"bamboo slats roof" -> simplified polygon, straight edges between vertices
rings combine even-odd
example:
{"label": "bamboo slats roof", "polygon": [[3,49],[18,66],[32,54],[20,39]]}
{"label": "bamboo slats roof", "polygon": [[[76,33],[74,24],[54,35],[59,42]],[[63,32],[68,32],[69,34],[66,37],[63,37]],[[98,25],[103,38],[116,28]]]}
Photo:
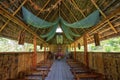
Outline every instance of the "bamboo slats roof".
{"label": "bamboo slats roof", "polygon": [[37,36],[37,42],[38,44],[45,43],[52,44],[56,44],[56,37],[47,42],[45,41],[46,39],[40,37],[40,34],[44,34],[50,31],[50,28],[44,29],[39,29],[25,23],[22,19],[22,14],[21,7],[24,6],[30,11],[34,14],[40,18],[45,20],[49,22],[52,22],[56,20],[59,16],[63,17],[64,20],[70,23],[72,23],[80,20],[86,17],[90,14],[95,10],[99,10],[100,14],[101,21],[96,25],[90,28],[82,29],[70,28],[74,33],[82,35],[79,37],[74,37],[74,39],[75,41],[72,41],[68,40],[64,34],[65,33],[62,33],[63,37],[63,44],[70,44],[76,41],[77,42],[82,42],[81,39],[84,34],[87,34],[87,39],[88,43],[90,43],[94,42],[94,34],[97,33],[99,34],[100,40],[108,39],[109,38],[119,36],[120,32],[120,0],[0,0],[0,36],[1,36],[17,40],[18,38],[19,33],[21,30],[25,30],[25,35],[26,33],[25,40],[27,42],[33,42],[33,37],[36,36]]}

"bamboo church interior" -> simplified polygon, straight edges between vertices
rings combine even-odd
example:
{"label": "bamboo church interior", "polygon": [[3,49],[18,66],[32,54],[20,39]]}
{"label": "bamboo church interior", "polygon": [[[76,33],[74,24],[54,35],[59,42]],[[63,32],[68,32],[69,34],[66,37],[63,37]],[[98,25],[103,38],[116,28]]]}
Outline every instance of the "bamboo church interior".
{"label": "bamboo church interior", "polygon": [[120,0],[0,0],[0,80],[120,80]]}

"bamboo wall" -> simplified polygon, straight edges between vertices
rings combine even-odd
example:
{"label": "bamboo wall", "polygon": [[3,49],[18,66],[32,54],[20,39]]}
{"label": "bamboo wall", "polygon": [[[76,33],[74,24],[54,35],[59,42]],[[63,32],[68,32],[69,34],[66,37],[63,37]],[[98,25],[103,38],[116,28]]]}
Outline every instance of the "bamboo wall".
{"label": "bamboo wall", "polygon": [[[98,72],[103,73],[105,76],[105,80],[120,80],[120,53],[109,53],[95,52],[89,52],[89,67],[93,68],[94,69]],[[83,53],[77,53],[77,60],[81,62],[84,62],[84,58]]]}
{"label": "bamboo wall", "polygon": [[[37,63],[39,63],[39,62],[44,60],[44,52],[38,52],[37,55]],[[46,54],[47,54],[47,53],[46,52]]]}
{"label": "bamboo wall", "polygon": [[[16,78],[17,77],[19,72],[24,71],[25,72],[29,72],[32,66],[32,52],[27,52],[23,53],[23,52],[20,53],[16,52],[18,53],[12,52],[14,53],[9,52],[11,53],[0,53],[0,80],[5,80],[9,78]],[[43,57],[43,53],[38,53],[37,58],[38,61],[36,62],[39,62],[44,59]]]}

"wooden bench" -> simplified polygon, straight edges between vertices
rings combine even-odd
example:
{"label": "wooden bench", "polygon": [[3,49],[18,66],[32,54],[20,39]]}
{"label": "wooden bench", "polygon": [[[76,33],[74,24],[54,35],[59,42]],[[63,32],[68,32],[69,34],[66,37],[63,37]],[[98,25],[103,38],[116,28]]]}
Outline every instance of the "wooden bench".
{"label": "wooden bench", "polygon": [[103,75],[99,73],[82,73],[80,74],[76,74],[75,76],[76,80],[85,79],[91,79],[104,80],[103,77]]}

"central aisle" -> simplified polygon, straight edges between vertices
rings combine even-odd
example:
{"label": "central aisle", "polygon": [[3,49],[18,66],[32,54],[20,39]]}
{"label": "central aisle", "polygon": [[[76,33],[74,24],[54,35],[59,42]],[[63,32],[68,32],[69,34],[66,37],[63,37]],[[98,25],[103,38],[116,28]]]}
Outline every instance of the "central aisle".
{"label": "central aisle", "polygon": [[53,63],[53,64],[51,68],[49,73],[48,74],[48,75],[45,80],[73,80],[73,76],[70,70],[70,68],[66,62],[65,60],[59,60],[61,61],[57,60]]}

